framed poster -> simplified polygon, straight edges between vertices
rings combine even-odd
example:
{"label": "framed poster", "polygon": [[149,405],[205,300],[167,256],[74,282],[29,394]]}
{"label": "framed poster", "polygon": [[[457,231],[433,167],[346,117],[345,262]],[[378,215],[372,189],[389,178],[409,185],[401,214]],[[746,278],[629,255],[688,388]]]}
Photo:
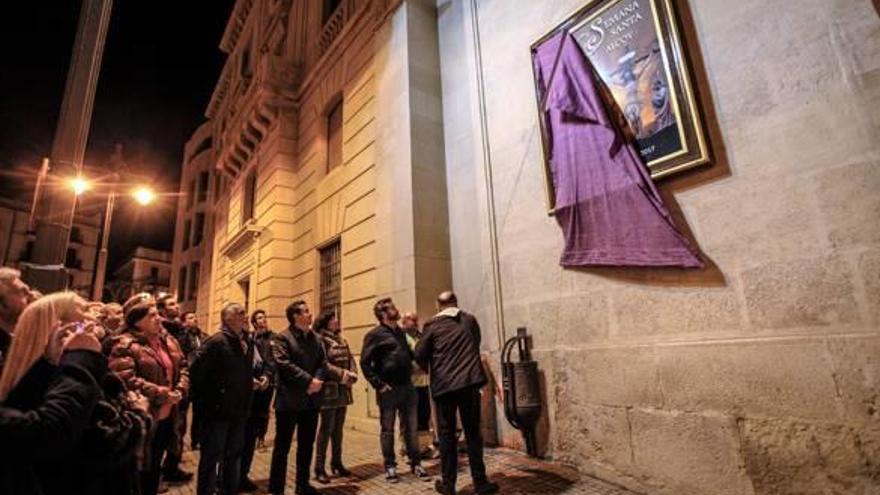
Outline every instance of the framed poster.
{"label": "framed poster", "polygon": [[[531,45],[532,51],[561,30],[571,32],[621,112],[635,139],[637,149],[655,179],[708,163],[710,158],[705,133],[679,33],[672,0],[592,0]],[[545,176],[551,213],[555,204],[547,148],[548,139],[545,118],[540,118],[545,160]],[[542,97],[535,75],[539,103]]]}

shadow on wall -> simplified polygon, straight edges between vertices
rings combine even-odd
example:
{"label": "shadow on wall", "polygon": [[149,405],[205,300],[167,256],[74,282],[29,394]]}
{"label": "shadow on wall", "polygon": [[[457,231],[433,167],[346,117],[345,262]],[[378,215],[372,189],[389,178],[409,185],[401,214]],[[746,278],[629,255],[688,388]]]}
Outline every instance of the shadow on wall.
{"label": "shadow on wall", "polygon": [[[676,5],[680,18],[682,41],[688,54],[689,69],[694,80],[694,90],[707,136],[711,163],[663,179],[656,183],[659,192],[676,225],[682,233],[697,250],[705,265],[703,269],[657,268],[597,267],[569,268],[574,271],[587,273],[621,281],[626,281],[646,285],[688,287],[722,287],[728,285],[723,273],[718,265],[702,251],[674,195],[731,176],[727,152],[718,121],[702,54],[695,29],[692,14],[686,1]],[[621,112],[615,105],[614,111]]]}

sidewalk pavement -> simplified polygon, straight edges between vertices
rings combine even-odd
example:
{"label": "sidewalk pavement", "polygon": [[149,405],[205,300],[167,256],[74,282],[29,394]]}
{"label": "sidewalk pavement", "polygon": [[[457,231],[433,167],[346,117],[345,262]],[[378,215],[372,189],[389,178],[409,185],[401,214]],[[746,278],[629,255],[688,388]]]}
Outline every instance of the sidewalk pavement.
{"label": "sidewalk pavement", "polygon": [[[545,495],[637,495],[632,492],[611,484],[578,473],[574,469],[549,462],[533,459],[521,453],[506,448],[487,448],[484,455],[490,479],[500,484],[502,495],[538,494]],[[409,474],[405,459],[398,459],[401,481],[396,484],[390,484],[385,481],[378,436],[353,430],[345,430],[343,457],[345,464],[353,473],[352,478],[331,478],[332,482],[326,486],[312,480],[312,484],[325,495],[425,495],[435,493],[433,480],[440,475],[439,460],[429,460],[422,463],[434,478],[429,482],[421,481]],[[271,445],[256,452],[250,477],[260,487],[256,494],[267,493],[269,470],[272,449]],[[460,471],[457,489],[463,495],[473,495],[473,488],[467,468],[467,456],[460,456]],[[168,495],[188,495],[196,493],[196,479],[188,484],[169,487]],[[198,451],[187,451],[181,467],[195,473],[198,461]],[[295,443],[291,450],[286,493],[293,494]]]}

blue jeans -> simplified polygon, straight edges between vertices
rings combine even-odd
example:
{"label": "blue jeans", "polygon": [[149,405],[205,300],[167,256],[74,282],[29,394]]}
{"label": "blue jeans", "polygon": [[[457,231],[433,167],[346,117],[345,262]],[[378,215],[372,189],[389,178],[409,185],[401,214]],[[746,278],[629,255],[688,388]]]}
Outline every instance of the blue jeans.
{"label": "blue jeans", "polygon": [[398,418],[400,426],[406,445],[407,454],[411,467],[420,464],[417,439],[418,421],[417,413],[418,397],[415,387],[411,385],[393,386],[391,390],[384,393],[377,393],[380,412],[381,439],[381,447],[385,468],[396,467],[396,460],[394,446],[394,430],[395,418]]}
{"label": "blue jeans", "polygon": [[197,495],[213,495],[217,490],[218,470],[220,480],[219,495],[234,495],[238,493],[242,451],[243,453],[246,418],[240,418],[229,420],[204,420],[201,426],[201,455],[198,470]]}

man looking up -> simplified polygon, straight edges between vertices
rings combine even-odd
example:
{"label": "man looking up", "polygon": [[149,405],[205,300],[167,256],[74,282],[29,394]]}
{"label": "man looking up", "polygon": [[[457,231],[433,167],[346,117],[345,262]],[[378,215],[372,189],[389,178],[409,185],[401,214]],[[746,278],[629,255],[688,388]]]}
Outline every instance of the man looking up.
{"label": "man looking up", "polygon": [[437,301],[439,312],[425,325],[423,334],[415,349],[415,359],[422,368],[429,370],[431,393],[437,405],[442,478],[435,483],[435,490],[444,495],[454,495],[458,463],[456,444],[456,412],[460,416],[466,439],[471,474],[476,494],[490,494],[498,491],[498,485],[488,480],[483,457],[483,444],[480,428],[480,388],[487,383],[480,356],[480,327],[475,317],[459,309],[457,299],[453,292],[447,291],[440,294]]}
{"label": "man looking up", "polygon": [[273,336],[270,344],[277,376],[275,405],[276,413],[276,434],[271,463],[269,489],[271,494],[284,494],[288,458],[294,432],[297,431],[296,476],[295,494],[300,495],[316,495],[320,493],[308,482],[319,416],[323,398],[323,385],[326,380],[340,381],[342,376],[338,368],[329,366],[321,340],[311,331],[312,315],[306,302],[298,299],[287,307],[286,316],[290,326],[285,330]]}
{"label": "man looking up", "polygon": [[233,495],[238,493],[241,459],[244,446],[245,427],[253,394],[252,369],[254,350],[245,332],[247,325],[247,315],[242,304],[229,303],[221,311],[222,330],[208,338],[194,354],[190,374],[196,405],[202,420],[201,431],[201,455],[198,470],[197,494],[202,495],[212,495],[218,492],[217,480],[219,471],[220,482],[219,491],[220,495]]}
{"label": "man looking up", "polygon": [[421,465],[417,439],[417,413],[418,399],[416,390],[411,379],[413,368],[413,355],[403,331],[398,325],[400,315],[391,298],[382,298],[374,304],[374,314],[380,324],[365,334],[360,363],[365,377],[377,393],[377,400],[380,412],[380,442],[387,482],[394,483],[399,482],[394,447],[394,424],[397,417],[405,441],[411,472],[421,479],[428,480],[429,476]]}

